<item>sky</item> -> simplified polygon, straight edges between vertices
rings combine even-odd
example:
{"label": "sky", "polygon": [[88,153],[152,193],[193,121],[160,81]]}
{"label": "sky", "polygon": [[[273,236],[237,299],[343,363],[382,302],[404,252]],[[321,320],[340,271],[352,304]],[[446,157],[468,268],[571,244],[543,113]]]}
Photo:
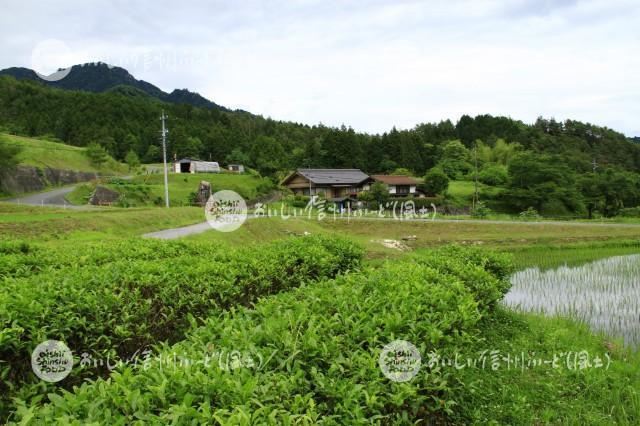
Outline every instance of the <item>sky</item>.
{"label": "sky", "polygon": [[0,0],[0,68],[24,66],[45,74],[78,63],[101,61],[128,69],[135,76],[163,89],[188,88],[225,107],[238,108],[275,119],[334,126],[345,125],[370,133],[411,128],[419,123],[458,119],[463,114],[505,115],[531,124],[538,116],[581,120],[612,128],[631,136],[640,136],[640,0],[554,1],[550,0],[346,1],[315,0],[291,1],[172,1],[78,0],[60,1]]}

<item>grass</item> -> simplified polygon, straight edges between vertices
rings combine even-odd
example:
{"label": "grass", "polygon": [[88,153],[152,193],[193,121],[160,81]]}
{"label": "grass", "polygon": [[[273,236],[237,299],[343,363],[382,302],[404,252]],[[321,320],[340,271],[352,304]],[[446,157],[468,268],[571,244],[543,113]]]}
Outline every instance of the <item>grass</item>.
{"label": "grass", "polygon": [[[465,206],[469,206],[472,204],[473,196],[475,192],[475,185],[474,181],[456,180],[458,181],[450,181],[447,193],[452,200],[453,204],[460,207]],[[478,182],[478,190],[482,200],[482,195],[487,196],[493,196],[501,188],[494,187]]]}
{"label": "grass", "polygon": [[113,175],[124,174],[127,170],[126,166],[109,157],[108,161],[102,166],[98,168],[91,164],[85,153],[87,149],[41,139],[31,138],[6,134],[0,134],[0,137],[7,139],[9,143],[20,146],[22,150],[18,157],[19,164],[29,166],[86,172],[98,172],[105,175]]}
{"label": "grass", "polygon": [[[321,233],[347,235],[364,245],[368,249],[370,257],[382,257],[402,255],[398,250],[385,248],[380,241],[387,239],[402,241],[408,249],[419,250],[454,242],[462,244],[495,247],[523,248],[540,245],[564,245],[587,242],[591,244],[599,243],[606,244],[608,240],[612,244],[622,239],[629,240],[635,238],[640,239],[640,227],[572,225],[568,223],[535,224],[523,222],[515,222],[511,224],[500,224],[477,222],[440,222],[436,221],[408,222],[370,219],[358,220],[334,220],[328,217],[323,220],[300,218],[292,218],[285,220],[279,217],[248,219],[239,230],[229,233],[220,233],[213,230],[190,238],[201,240],[210,239],[224,241],[234,244],[243,244],[286,237],[289,233]],[[541,255],[545,249],[536,252],[529,252],[528,257],[532,259]],[[415,240],[403,241],[403,238],[414,236]]]}
{"label": "grass", "polygon": [[0,234],[3,238],[32,239],[40,241],[72,241],[111,238],[123,238],[159,230],[193,224],[203,221],[204,216],[201,208],[186,207],[167,209],[152,208],[118,209],[101,209],[94,211],[78,211],[44,207],[27,206],[4,203],[0,203]]}
{"label": "grass", "polygon": [[565,266],[577,266],[600,259],[609,257],[636,254],[640,253],[640,240],[613,239],[609,241],[585,242],[581,242],[570,244],[561,244],[557,245],[547,244],[542,244],[512,248],[511,251],[514,254],[515,264],[518,269],[522,269],[530,267],[537,267],[543,270]]}
{"label": "grass", "polygon": [[[224,173],[218,174],[203,173],[197,174],[178,174],[172,173],[168,175],[169,187],[169,195],[171,206],[189,206],[191,194],[197,191],[201,181],[211,182],[213,192],[225,189],[235,191],[248,201],[271,190],[272,186],[268,179],[246,174],[241,175]],[[120,180],[104,183],[104,186],[123,194],[123,204],[127,206],[153,206],[164,205],[164,180],[162,172],[136,176],[129,180]],[[89,194],[94,186],[78,186],[67,198],[75,204],[85,204]]]}
{"label": "grass", "polygon": [[75,205],[83,205],[88,204],[90,198],[92,193],[95,188],[95,185],[91,183],[83,183],[77,185],[74,190],[69,193],[65,196],[66,200]]}
{"label": "grass", "polygon": [[507,369],[504,361],[496,372],[490,368],[468,368],[456,373],[461,386],[457,395],[458,404],[451,419],[453,424],[493,424],[534,425],[553,424],[580,425],[637,424],[640,420],[640,352],[633,353],[625,349],[619,344],[597,334],[593,334],[586,325],[562,318],[548,318],[540,315],[520,313],[499,309],[493,315],[486,317],[479,325],[480,333],[475,343],[466,348],[463,355],[470,355],[475,358],[481,351],[493,351],[501,357],[518,356],[524,352],[527,357],[548,360],[563,353],[585,351],[593,362],[595,355],[606,360],[605,353],[611,357],[610,369],[590,367],[586,369],[569,370],[565,365],[560,368],[545,365],[523,371],[518,368]]}

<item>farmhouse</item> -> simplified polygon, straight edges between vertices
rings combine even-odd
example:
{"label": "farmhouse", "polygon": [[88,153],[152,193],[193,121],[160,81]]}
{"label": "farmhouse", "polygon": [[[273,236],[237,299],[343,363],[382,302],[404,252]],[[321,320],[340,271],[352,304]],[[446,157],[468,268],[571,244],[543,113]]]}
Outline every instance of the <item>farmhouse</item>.
{"label": "farmhouse", "polygon": [[182,160],[174,162],[174,173],[220,173],[220,168],[218,162],[210,162],[187,158],[180,159]]}
{"label": "farmhouse", "polygon": [[341,210],[350,207],[356,202],[356,197],[359,192],[369,189],[369,185],[372,181],[370,177],[358,169],[298,169],[284,180],[282,184],[292,190],[294,194],[299,195],[313,196],[323,194],[327,201],[334,203]]}
{"label": "farmhouse", "polygon": [[417,180],[411,177],[398,175],[399,176],[385,175],[372,175],[371,177],[374,181],[383,183],[387,185],[391,196],[400,197],[405,197],[411,195],[416,195],[416,189],[419,183]]}

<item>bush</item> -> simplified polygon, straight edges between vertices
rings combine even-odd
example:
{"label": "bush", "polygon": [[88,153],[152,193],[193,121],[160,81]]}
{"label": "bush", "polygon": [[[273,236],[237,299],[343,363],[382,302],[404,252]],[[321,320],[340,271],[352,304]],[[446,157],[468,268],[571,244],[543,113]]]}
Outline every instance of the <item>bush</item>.
{"label": "bush", "polygon": [[423,192],[428,196],[435,196],[444,193],[448,189],[449,183],[449,178],[445,172],[439,167],[434,167],[425,175],[424,179],[424,183],[419,185],[419,189]]}
{"label": "bush", "polygon": [[[281,424],[326,422],[349,424],[417,424],[443,418],[455,404],[456,378],[437,365],[430,367],[425,363],[410,383],[396,383],[385,378],[377,364],[382,346],[399,338],[413,342],[423,356],[434,350],[452,354],[473,341],[476,326],[482,315],[478,307],[482,294],[500,280],[487,269],[466,273],[455,264],[440,259],[422,264],[395,261],[364,273],[351,274],[261,300],[253,309],[243,308],[210,318],[184,341],[171,347],[166,345],[158,355],[163,359],[193,360],[188,364],[169,369],[153,359],[145,366],[125,365],[109,379],[81,385],[72,392],[49,396],[50,403],[40,408],[19,403],[17,419],[94,423],[127,424],[137,422],[164,424],[178,419],[185,424],[219,423],[224,424]],[[452,248],[469,264],[481,268],[492,264],[490,259],[461,248]],[[237,354],[227,370],[216,362],[224,352]],[[214,359],[212,363],[196,362],[208,355]],[[445,250],[432,256],[450,256]],[[471,287],[469,281],[480,280]],[[481,294],[475,294],[473,288],[481,290]]]}
{"label": "bush", "polygon": [[[183,254],[172,248],[172,243],[151,243],[147,248],[159,248],[172,254],[171,262],[154,252],[149,261],[140,259],[145,250],[130,249],[135,259],[117,258],[116,246],[104,245],[108,253],[101,253],[98,259],[82,258],[67,262],[67,267],[46,270],[47,274],[34,274],[24,277],[8,277],[3,280],[4,291],[0,296],[0,357],[3,361],[0,370],[2,394],[8,396],[17,391],[17,386],[34,379],[30,369],[30,354],[37,344],[48,339],[62,340],[77,354],[85,352],[96,358],[113,360],[132,355],[135,350],[162,341],[174,342],[184,337],[186,331],[204,318],[235,306],[249,306],[263,296],[339,274],[358,267],[364,250],[347,240],[314,236],[281,241],[256,248],[236,249],[206,245],[195,245]],[[23,386],[19,393],[25,397],[44,385],[40,383],[33,386]],[[76,384],[83,374],[76,370],[65,382],[68,386]],[[143,244],[136,239],[128,244]],[[98,373],[107,373],[106,365]],[[106,266],[105,259],[113,260]]]}
{"label": "bush", "polygon": [[287,201],[289,202],[292,207],[301,208],[305,208],[308,204],[310,200],[310,196],[297,195],[293,195],[295,196],[291,196],[287,197]]}
{"label": "bush", "polygon": [[467,248],[457,245],[452,245],[440,249],[430,254],[416,256],[416,261],[421,264],[436,268],[440,271],[453,275],[461,279],[464,284],[474,295],[482,312],[490,311],[494,309],[498,301],[502,299],[510,287],[509,277],[514,272],[512,256],[501,254],[478,248]]}
{"label": "bush", "polygon": [[484,219],[489,216],[492,212],[490,208],[488,208],[484,202],[479,201],[476,205],[474,209],[472,210],[471,215],[473,218]]}
{"label": "bush", "polygon": [[108,159],[108,154],[106,150],[100,145],[96,143],[90,143],[87,147],[85,152],[89,159],[91,164],[97,167],[101,167]]}
{"label": "bush", "polygon": [[492,186],[502,186],[508,184],[508,170],[506,166],[499,165],[495,164],[490,164],[484,166],[478,175],[478,180],[483,183]]}
{"label": "bush", "polygon": [[636,207],[626,208],[619,209],[621,210],[618,212],[618,216],[623,217],[631,217],[636,218],[640,217],[640,206]]}
{"label": "bush", "polygon": [[537,210],[532,207],[528,207],[527,209],[519,213],[519,218],[523,220],[535,220],[540,219],[541,216],[539,214]]}

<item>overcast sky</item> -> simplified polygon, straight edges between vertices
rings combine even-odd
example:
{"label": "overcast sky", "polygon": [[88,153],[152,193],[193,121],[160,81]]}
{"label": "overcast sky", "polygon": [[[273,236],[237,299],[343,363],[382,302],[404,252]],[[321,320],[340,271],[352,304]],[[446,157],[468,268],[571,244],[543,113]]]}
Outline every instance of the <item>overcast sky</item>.
{"label": "overcast sky", "polygon": [[46,72],[76,63],[102,61],[127,68],[137,78],[151,82],[166,91],[187,87],[222,105],[280,119],[337,126],[343,123],[361,131],[382,132],[392,128],[412,128],[416,123],[486,113],[533,122],[537,116],[577,119],[611,127],[630,136],[640,135],[640,0],[553,1],[549,0],[481,1],[356,1],[352,2],[314,1],[136,1],[56,1],[2,0],[0,7],[0,68],[23,66]]}

